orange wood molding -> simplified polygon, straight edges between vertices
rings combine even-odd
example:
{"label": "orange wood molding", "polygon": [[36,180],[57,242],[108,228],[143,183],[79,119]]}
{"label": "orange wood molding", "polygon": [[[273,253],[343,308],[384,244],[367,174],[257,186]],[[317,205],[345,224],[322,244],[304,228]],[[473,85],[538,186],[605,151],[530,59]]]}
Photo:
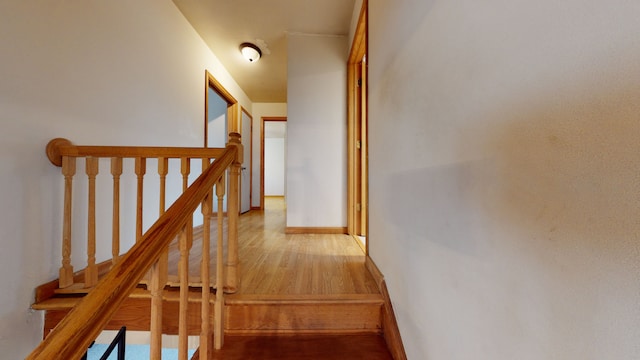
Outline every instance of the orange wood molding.
{"label": "orange wood molding", "polygon": [[287,234],[347,234],[347,227],[286,227],[285,232]]}
{"label": "orange wood molding", "polygon": [[365,265],[374,279],[384,299],[384,305],[382,313],[382,322],[383,334],[389,350],[395,360],[406,360],[407,358],[402,341],[401,336],[396,319],[384,277],[381,272],[370,257],[367,254],[365,261]]}

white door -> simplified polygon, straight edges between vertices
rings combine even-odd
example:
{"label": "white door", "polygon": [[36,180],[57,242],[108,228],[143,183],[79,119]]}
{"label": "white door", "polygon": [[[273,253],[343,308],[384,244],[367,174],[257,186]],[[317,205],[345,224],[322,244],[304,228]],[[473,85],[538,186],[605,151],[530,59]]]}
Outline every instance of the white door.
{"label": "white door", "polygon": [[244,213],[249,211],[251,207],[251,150],[252,152],[251,143],[252,135],[251,131],[252,125],[251,127],[252,117],[243,110],[242,112],[241,127],[241,140],[243,147],[243,160],[240,179],[241,183],[240,187],[241,191],[240,208],[240,212]]}

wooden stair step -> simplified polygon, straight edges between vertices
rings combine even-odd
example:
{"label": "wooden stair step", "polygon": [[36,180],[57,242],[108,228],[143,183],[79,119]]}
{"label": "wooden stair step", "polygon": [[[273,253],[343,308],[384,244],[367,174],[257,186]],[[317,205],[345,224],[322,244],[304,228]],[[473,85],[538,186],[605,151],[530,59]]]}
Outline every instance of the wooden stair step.
{"label": "wooden stair step", "polygon": [[225,328],[228,334],[317,334],[330,333],[335,334],[374,333],[381,334],[381,310],[384,302],[380,294],[355,294],[351,295],[233,295],[226,297],[226,309]]}
{"label": "wooden stair step", "polygon": [[[304,359],[327,360],[353,360],[357,359],[378,360],[389,360],[393,359],[382,336],[375,334],[367,334],[365,335],[306,335],[284,336],[225,336],[225,343],[223,348],[219,350],[213,350],[209,357],[210,360],[238,360],[251,359],[274,360],[293,360]],[[197,352],[191,360],[207,360]]]}

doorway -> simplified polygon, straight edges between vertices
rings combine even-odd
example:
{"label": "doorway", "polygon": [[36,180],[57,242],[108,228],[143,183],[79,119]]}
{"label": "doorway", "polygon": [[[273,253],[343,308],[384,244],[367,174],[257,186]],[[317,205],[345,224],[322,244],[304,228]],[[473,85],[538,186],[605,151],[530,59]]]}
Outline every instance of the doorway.
{"label": "doorway", "polygon": [[252,144],[252,117],[246,109],[242,106],[241,111],[240,126],[241,140],[243,147],[243,163],[241,167],[240,182],[240,212],[243,213],[249,212],[251,208],[252,192]]}
{"label": "doorway", "polygon": [[[261,117],[260,144],[261,148],[260,151],[260,182],[261,190],[260,209],[265,210],[265,196],[270,195],[265,192],[267,189],[272,195],[285,196],[286,190],[285,169],[286,155],[286,117]],[[267,180],[265,176],[266,160],[270,161],[272,173]],[[269,186],[265,186],[268,179],[270,181]],[[270,152],[266,157],[265,153],[268,149]]]}
{"label": "doorway", "polygon": [[[205,108],[204,131],[204,148],[224,148],[229,138],[229,132],[238,132],[238,101],[207,71],[205,71]],[[222,211],[223,213],[227,208],[226,194],[223,201],[223,209],[217,209],[217,203],[214,201],[213,208],[214,212]]]}

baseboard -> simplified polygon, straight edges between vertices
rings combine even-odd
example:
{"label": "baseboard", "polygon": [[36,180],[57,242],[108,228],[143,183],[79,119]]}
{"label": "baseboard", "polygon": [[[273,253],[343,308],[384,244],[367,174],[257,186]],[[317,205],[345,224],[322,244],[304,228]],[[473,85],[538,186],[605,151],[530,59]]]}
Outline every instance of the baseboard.
{"label": "baseboard", "polygon": [[347,227],[286,227],[285,232],[287,234],[347,234]]}
{"label": "baseboard", "polygon": [[392,355],[394,360],[405,360],[407,359],[393,308],[383,275],[371,258],[367,255],[365,259],[365,265],[374,279],[384,299],[384,305],[382,315],[382,325],[383,335],[387,344],[387,346]]}
{"label": "baseboard", "polygon": [[263,209],[259,206],[252,206],[251,205],[250,210],[261,210]]}

